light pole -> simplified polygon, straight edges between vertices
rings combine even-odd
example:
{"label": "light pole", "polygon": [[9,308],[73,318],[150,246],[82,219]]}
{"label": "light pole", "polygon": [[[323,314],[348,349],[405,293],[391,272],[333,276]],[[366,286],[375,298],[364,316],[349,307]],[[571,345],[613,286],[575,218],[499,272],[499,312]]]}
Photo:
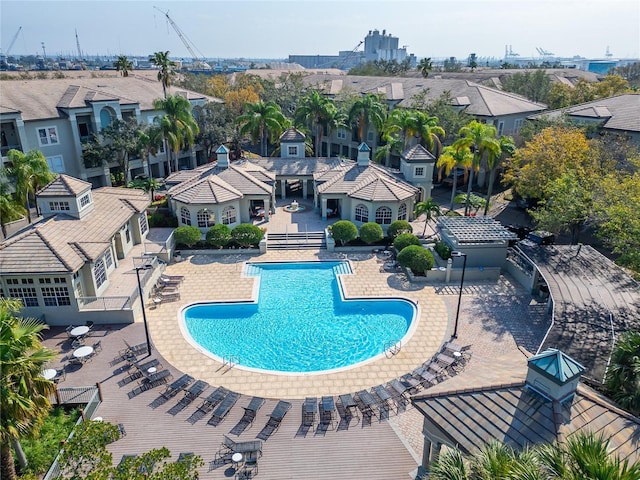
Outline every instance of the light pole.
{"label": "light pole", "polygon": [[151,354],[151,344],[149,334],[143,294],[143,291],[140,278],[140,270],[148,270],[153,268],[153,266],[147,264],[135,268],[137,280],[139,296],[141,301],[143,320],[145,331],[148,354],[149,357]]}
{"label": "light pole", "polygon": [[453,333],[451,337],[452,339],[456,339],[457,337],[458,324],[462,293],[467,259],[467,254],[459,251],[451,251],[451,257],[463,257],[463,267],[461,277],[460,287],[458,301]]}

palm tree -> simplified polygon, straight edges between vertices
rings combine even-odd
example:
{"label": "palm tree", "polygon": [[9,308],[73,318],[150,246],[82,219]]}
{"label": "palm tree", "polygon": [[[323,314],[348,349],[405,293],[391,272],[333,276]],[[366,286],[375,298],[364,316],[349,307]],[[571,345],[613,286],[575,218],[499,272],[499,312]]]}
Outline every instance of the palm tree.
{"label": "palm tree", "polygon": [[170,87],[172,78],[175,74],[176,63],[169,59],[169,51],[161,52],[156,52],[148,59],[155,66],[159,67],[159,71],[157,77],[158,81],[162,82],[164,98],[167,98],[167,89]]}
{"label": "palm tree", "polygon": [[470,177],[467,188],[467,200],[465,203],[465,215],[467,215],[469,210],[469,201],[471,194],[475,173],[479,168],[481,160],[485,154],[497,156],[500,151],[500,145],[496,138],[497,132],[496,126],[484,124],[474,120],[460,129],[459,134],[462,138],[456,141],[453,145],[456,149],[465,148],[471,149],[473,156],[473,160]]}
{"label": "palm tree", "polygon": [[0,478],[11,480],[17,478],[11,448],[13,443],[19,463],[22,467],[27,466],[18,439],[35,432],[50,409],[49,395],[55,390],[54,384],[40,376],[44,366],[56,356],[55,352],[42,347],[40,333],[48,327],[35,319],[16,317],[22,308],[21,301],[13,299],[0,299],[0,353],[2,365],[0,387],[0,409],[2,413],[0,423],[0,451],[1,455]]}
{"label": "palm tree", "polygon": [[6,170],[7,174],[12,177],[15,183],[15,197],[17,202],[26,208],[29,223],[31,223],[30,206],[30,200],[40,188],[51,182],[56,176],[49,168],[47,161],[41,151],[33,150],[26,154],[18,150],[13,149],[8,152],[9,164]]}
{"label": "palm tree", "polygon": [[412,117],[413,121],[412,130],[413,134],[418,137],[419,143],[429,150],[436,158],[440,155],[442,148],[442,144],[439,137],[443,137],[447,134],[442,127],[438,125],[438,118],[430,116],[417,110]]}
{"label": "palm tree", "polygon": [[[191,112],[192,107],[189,101],[183,97],[178,95],[174,96],[170,95],[163,99],[156,99],[154,102],[154,109],[164,111],[164,115],[160,118],[156,118],[157,126],[161,131],[166,144],[170,147],[174,154],[174,170],[177,171],[178,167],[178,156],[181,149],[191,147],[194,143],[195,136],[199,133],[199,128]],[[168,172],[171,172],[171,168],[170,155],[167,155],[168,165]]]}
{"label": "palm tree", "polygon": [[163,133],[159,126],[154,124],[146,126],[143,130],[139,131],[138,141],[137,145],[138,153],[143,160],[143,164],[147,164],[147,177],[153,178],[149,164],[149,156],[151,155],[156,156],[163,140]]}
{"label": "palm tree", "polygon": [[243,135],[249,135],[254,146],[260,143],[260,152],[263,157],[267,157],[267,148],[269,139],[273,140],[283,132],[287,122],[278,105],[272,101],[265,103],[259,100],[258,102],[245,104],[246,113],[240,116],[236,119],[236,123],[240,126],[240,133]]}
{"label": "palm tree", "polygon": [[[5,182],[0,182],[0,228],[4,239],[7,235],[6,228],[6,223],[17,220],[25,215],[26,213],[24,206],[17,203],[9,191],[9,184]],[[2,175],[1,171],[0,175]]]}
{"label": "palm tree", "polygon": [[125,55],[120,55],[117,59],[113,64],[117,71],[120,71],[123,77],[129,77],[129,71],[133,69],[133,64]]}
{"label": "palm tree", "polygon": [[610,365],[607,371],[605,383],[607,388],[615,401],[635,415],[640,415],[640,331],[632,331],[626,333],[621,336],[614,349],[612,355]]}
{"label": "palm tree", "polygon": [[473,160],[473,155],[468,147],[455,148],[452,145],[444,148],[442,153],[438,159],[436,165],[439,169],[439,179],[441,179],[442,170],[448,176],[452,171],[454,172],[451,199],[449,210],[453,210],[454,204],[454,200],[456,196],[457,181],[456,170],[458,168],[464,168],[465,172],[465,177],[472,164]]}
{"label": "palm tree", "polygon": [[336,116],[338,110],[333,101],[325,97],[316,90],[312,90],[308,94],[301,98],[295,113],[295,118],[297,122],[301,122],[307,125],[310,129],[315,130],[315,144],[314,146],[315,156],[320,156],[320,147],[327,121],[332,117]]}
{"label": "palm tree", "polygon": [[504,159],[512,156],[516,149],[516,147],[512,137],[508,136],[503,136],[499,138],[500,155],[495,155],[490,152],[487,157],[487,165],[489,169],[489,181],[487,193],[487,197],[484,212],[484,216],[487,215],[490,204],[491,196],[495,180],[496,172]]}
{"label": "palm tree", "polygon": [[372,125],[377,132],[381,129],[385,122],[386,116],[386,106],[381,100],[379,95],[369,93],[357,99],[350,108],[348,115],[349,121],[356,124],[358,128],[358,133],[360,142],[364,142],[367,140],[366,135]]}
{"label": "palm tree", "polygon": [[415,205],[414,210],[414,215],[416,219],[424,214],[426,215],[425,224],[422,236],[424,238],[426,232],[426,228],[428,224],[433,218],[441,215],[440,206],[431,198],[427,198],[424,202],[420,202]]}
{"label": "palm tree", "polygon": [[431,58],[429,57],[427,58],[423,58],[418,65],[418,69],[421,73],[424,78],[427,78],[429,74],[433,67]]}

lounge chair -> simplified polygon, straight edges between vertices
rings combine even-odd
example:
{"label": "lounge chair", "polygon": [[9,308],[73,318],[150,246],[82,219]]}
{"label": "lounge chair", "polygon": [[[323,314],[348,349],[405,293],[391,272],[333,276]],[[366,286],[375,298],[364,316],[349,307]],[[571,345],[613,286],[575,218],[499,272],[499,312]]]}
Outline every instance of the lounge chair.
{"label": "lounge chair", "polygon": [[413,395],[419,393],[419,389],[421,385],[420,381],[413,377],[411,373],[409,373],[402,376],[399,380],[403,385],[407,387],[408,393]]}
{"label": "lounge chair", "polygon": [[258,439],[266,440],[276,431],[277,431],[286,414],[291,407],[291,404],[292,403],[280,400],[270,415],[268,420],[265,426],[257,436]]}
{"label": "lounge chair", "polygon": [[166,383],[168,378],[171,377],[171,372],[167,369],[150,373],[145,370],[141,372],[143,377],[140,383],[145,384],[151,384],[155,386]]}
{"label": "lounge chair", "polygon": [[390,400],[393,398],[386,389],[383,385],[377,385],[372,388],[372,395],[376,400],[381,416],[387,412],[391,410]]}
{"label": "lounge chair", "polygon": [[166,399],[170,399],[176,395],[182,390],[192,383],[194,379],[193,377],[187,374],[183,374],[182,376],[166,388],[164,392],[161,393],[161,396]]}
{"label": "lounge chair", "polygon": [[419,381],[423,388],[428,388],[438,383],[438,381],[435,374],[428,370],[428,367],[422,366],[415,369],[412,373],[415,378]]}
{"label": "lounge chair", "polygon": [[202,380],[198,380],[186,390],[185,394],[172,409],[170,409],[168,413],[175,414],[187,407],[191,403],[205,390],[209,387],[208,383]]}
{"label": "lounge chair", "polygon": [[181,285],[182,281],[180,280],[173,280],[166,278],[161,277],[158,281],[157,284],[157,288],[161,289],[168,288],[174,288],[176,289]]}
{"label": "lounge chair", "polygon": [[219,425],[224,419],[231,409],[235,404],[239,398],[240,394],[233,392],[229,392],[227,396],[223,400],[214,411],[211,417],[208,422],[208,424],[215,426]]}
{"label": "lounge chair", "polygon": [[359,418],[358,410],[356,402],[351,394],[344,394],[339,396],[339,406],[342,410],[341,416],[346,420],[350,420],[352,416],[353,417]]}
{"label": "lounge chair", "polygon": [[335,404],[333,396],[323,396],[321,399],[319,408],[320,414],[319,422],[321,427],[325,429],[330,427],[333,424],[335,411]]}
{"label": "lounge chair", "polygon": [[208,413],[216,407],[225,397],[230,391],[224,387],[221,386],[217,388],[207,397],[202,402],[187,420],[189,423],[194,424],[203,418]]}
{"label": "lounge chair", "polygon": [[438,353],[435,358],[435,362],[437,363],[445,369],[455,364],[457,360],[453,357],[442,353]]}
{"label": "lounge chair", "polygon": [[313,428],[315,421],[315,417],[318,406],[318,402],[317,398],[313,397],[307,397],[304,402],[302,406],[302,425],[305,427]]}
{"label": "lounge chair", "polygon": [[363,419],[367,418],[370,422],[372,416],[375,416],[374,409],[377,405],[376,401],[373,397],[369,392],[365,390],[360,391],[356,392],[354,399],[358,408],[361,412],[363,416]]}
{"label": "lounge chair", "polygon": [[122,357],[123,355],[123,360],[128,356],[135,356],[140,355],[144,353],[148,353],[147,348],[147,344],[143,343],[131,346],[127,341],[123,339],[123,341],[127,348],[119,352]]}
{"label": "lounge chair", "polygon": [[265,399],[260,397],[253,397],[247,407],[243,407],[244,409],[244,413],[242,417],[239,421],[230,432],[231,433],[238,436],[252,424],[256,416],[257,412],[265,402]]}
{"label": "lounge chair", "polygon": [[409,401],[406,396],[406,394],[409,388],[403,384],[397,379],[394,379],[387,383],[385,388],[389,394],[396,405],[397,406],[396,411],[400,413],[400,409],[405,410],[406,406],[408,405]]}
{"label": "lounge chair", "polygon": [[180,282],[184,281],[185,277],[186,276],[178,275],[170,275],[162,273],[160,277],[161,280],[172,281],[176,281]]}
{"label": "lounge chair", "polygon": [[159,304],[167,302],[177,301],[181,299],[180,294],[178,291],[171,290],[173,291],[166,291],[163,290],[155,292],[153,300],[155,304]]}

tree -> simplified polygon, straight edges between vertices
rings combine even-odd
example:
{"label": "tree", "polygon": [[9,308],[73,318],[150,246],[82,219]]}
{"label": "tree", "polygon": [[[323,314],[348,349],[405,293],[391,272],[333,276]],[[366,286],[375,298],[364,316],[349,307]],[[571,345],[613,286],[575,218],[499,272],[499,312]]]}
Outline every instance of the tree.
{"label": "tree", "polygon": [[120,72],[123,77],[129,77],[129,71],[133,69],[133,63],[124,55],[120,55],[114,63],[113,61],[113,66]]}
{"label": "tree", "polygon": [[41,375],[44,366],[56,356],[55,352],[43,347],[41,343],[41,332],[48,327],[34,318],[23,318],[17,316],[22,308],[22,302],[14,299],[0,299],[0,358],[2,366],[0,373],[0,451],[1,455],[0,476],[10,480],[17,478],[11,448],[13,443],[21,468],[27,465],[19,443],[20,438],[36,432],[50,408],[49,395],[53,393],[55,386],[51,381],[44,379]]}
{"label": "tree", "polygon": [[515,144],[512,137],[508,136],[502,136],[499,140],[500,153],[497,155],[490,152],[487,156],[487,166],[489,170],[489,180],[484,215],[486,216],[489,208],[495,180],[496,172],[501,165],[502,165],[503,159],[513,155],[516,149]]}
{"label": "tree", "polygon": [[[195,137],[199,132],[199,128],[191,112],[192,107],[190,102],[184,97],[178,95],[174,96],[170,95],[163,99],[158,99],[154,100],[154,109],[164,111],[164,116],[155,119],[157,125],[161,130],[166,143],[170,146],[174,157],[174,171],[178,171],[178,157],[179,153],[182,149],[191,147],[194,143]],[[167,155],[168,163],[168,172],[171,172],[170,159],[170,155]]]}
{"label": "tree", "polygon": [[360,226],[359,236],[361,240],[367,244],[371,244],[380,241],[384,236],[384,234],[381,226],[374,222],[367,222]]}
{"label": "tree", "polygon": [[127,188],[134,188],[143,190],[146,193],[150,193],[150,198],[152,202],[154,199],[154,192],[159,189],[162,185],[157,179],[148,177],[146,178],[139,178],[135,179],[127,184]]}
{"label": "tree", "polygon": [[357,238],[358,232],[356,225],[350,221],[346,220],[339,220],[331,226],[331,234],[334,240],[339,242],[341,246],[349,242]]}
{"label": "tree", "polygon": [[451,145],[457,138],[458,133],[460,129],[472,121],[474,118],[463,110],[459,111],[451,107],[453,99],[450,92],[445,92],[434,99],[430,98],[429,93],[429,89],[425,88],[419,93],[410,98],[412,107],[425,113],[430,117],[434,117],[438,119],[438,123],[443,129],[446,132],[441,140],[443,145]]}
{"label": "tree", "polygon": [[440,137],[444,137],[446,133],[442,127],[438,125],[438,117],[431,117],[428,115],[417,110],[416,112],[412,117],[411,131],[412,130],[418,139],[419,143],[432,153],[436,158],[440,155],[442,148]]}
{"label": "tree", "polygon": [[473,160],[467,190],[467,199],[465,203],[465,215],[467,215],[469,209],[471,192],[473,187],[474,173],[479,169],[481,160],[485,154],[497,156],[500,152],[500,145],[496,138],[497,132],[496,126],[484,124],[474,120],[460,130],[459,135],[462,137],[453,144],[456,149],[467,148],[471,150],[473,154]]}
{"label": "tree", "polygon": [[478,65],[477,62],[477,56],[475,53],[471,53],[468,58],[467,66],[470,68],[471,68],[472,73]]}
{"label": "tree", "polygon": [[264,235],[263,231],[255,225],[251,224],[240,224],[233,228],[231,232],[231,240],[238,244],[242,247],[247,248],[258,244],[262,239]]}
{"label": "tree", "polygon": [[428,77],[433,67],[431,57],[421,59],[418,65],[418,69],[423,77],[426,78]]}
{"label": "tree", "polygon": [[390,224],[387,230],[387,235],[391,240],[395,239],[399,235],[403,233],[412,233],[413,229],[412,225],[406,220],[396,220]]}
{"label": "tree", "polygon": [[49,168],[47,161],[42,152],[35,150],[30,151],[26,154],[18,150],[12,149],[8,153],[9,164],[5,171],[14,180],[16,202],[25,207],[29,223],[31,223],[30,204],[31,197],[35,200],[35,193],[40,189],[52,181],[56,176]]}
{"label": "tree", "polygon": [[336,117],[337,109],[333,101],[328,99],[316,90],[312,90],[301,98],[295,114],[296,121],[301,122],[313,130],[315,130],[314,134],[315,138],[314,152],[315,156],[321,156],[321,143],[326,129],[326,125],[329,120]]}
{"label": "tree", "polygon": [[640,331],[632,331],[621,334],[615,345],[606,375],[605,384],[610,396],[621,406],[629,411],[636,416],[640,415]]}
{"label": "tree", "polygon": [[216,224],[208,229],[206,236],[206,244],[214,246],[218,248],[222,248],[230,242],[232,238],[231,229],[228,225],[224,224]]}
{"label": "tree", "polygon": [[[465,211],[467,211],[467,215],[477,215],[477,212],[486,205],[486,199],[480,196],[473,193],[469,196],[463,193],[464,194],[458,194],[454,199],[454,203],[461,204],[465,205]],[[474,209],[472,214],[471,209]]]}
{"label": "tree", "polygon": [[414,210],[414,215],[416,219],[423,215],[426,215],[425,221],[425,225],[423,231],[422,237],[424,238],[426,233],[426,229],[428,224],[433,218],[441,215],[439,204],[431,198],[427,198],[424,202],[420,202],[415,205]]}
{"label": "tree", "polygon": [[249,103],[245,105],[246,114],[240,115],[235,121],[240,127],[240,133],[243,135],[249,135],[253,144],[260,144],[260,152],[262,156],[267,156],[267,144],[268,140],[272,141],[280,135],[284,130],[286,123],[285,118],[278,105],[273,102],[265,103],[261,101],[254,103]]}
{"label": "tree", "polygon": [[9,183],[3,180],[0,180],[0,226],[3,238],[7,238],[6,223],[18,220],[26,215],[26,210],[24,206],[16,202],[13,196],[9,191]]}
{"label": "tree", "polygon": [[142,131],[135,118],[125,120],[115,120],[101,131],[103,142],[105,159],[107,163],[112,159],[115,159],[119,166],[123,176],[125,184],[131,180],[129,165],[130,155],[135,154],[139,152],[140,133]]}
{"label": "tree", "polygon": [[525,97],[534,102],[547,103],[549,98],[549,94],[552,87],[551,80],[544,69],[538,69],[533,72],[529,71],[521,72],[517,72],[511,75],[507,75],[502,81],[503,89],[506,91],[516,93]]}
{"label": "tree", "polygon": [[233,118],[229,113],[225,105],[210,102],[202,106],[198,106],[194,107],[194,117],[198,125],[199,132],[194,141],[206,149],[207,158],[213,158],[216,148],[220,145],[226,143],[233,134]]}
{"label": "tree", "polygon": [[202,235],[198,227],[187,225],[178,227],[174,231],[174,237],[176,244],[184,245],[190,248],[201,240]]}
{"label": "tree", "polygon": [[403,233],[398,235],[395,239],[393,243],[394,248],[399,252],[400,252],[405,248],[411,245],[415,245],[420,246],[421,244],[420,239],[415,235],[411,233]]}
{"label": "tree", "polygon": [[[163,135],[162,131],[158,125],[152,124],[140,129],[138,132],[138,136],[136,148],[138,154],[143,160],[143,165],[146,165],[147,172],[146,173],[149,178],[153,177],[149,164],[149,156],[151,155],[156,156],[162,144],[163,139]],[[152,200],[153,198],[153,190],[152,192]]]}
{"label": "tree", "polygon": [[398,263],[402,266],[410,269],[416,274],[423,274],[432,269],[433,268],[435,261],[431,252],[420,245],[409,245],[401,250],[397,257]]}
{"label": "tree", "polygon": [[436,165],[439,169],[439,181],[441,180],[441,176],[443,169],[446,176],[453,172],[452,191],[449,210],[453,210],[454,206],[454,200],[456,196],[457,181],[458,181],[456,169],[463,168],[466,174],[471,168],[473,161],[473,155],[468,147],[462,146],[458,148],[452,146],[448,146],[443,149],[442,155],[438,159]]}
{"label": "tree", "polygon": [[349,121],[355,123],[358,128],[358,135],[360,142],[366,142],[368,132],[371,126],[377,131],[381,129],[384,123],[386,116],[386,105],[381,100],[379,95],[369,93],[357,99],[350,108],[348,115]]}
{"label": "tree", "polygon": [[161,52],[156,52],[151,56],[149,58],[150,63],[158,67],[159,71],[157,77],[162,84],[163,90],[163,95],[166,100],[167,96],[167,90],[170,86],[175,73],[176,63],[169,59],[169,51]]}

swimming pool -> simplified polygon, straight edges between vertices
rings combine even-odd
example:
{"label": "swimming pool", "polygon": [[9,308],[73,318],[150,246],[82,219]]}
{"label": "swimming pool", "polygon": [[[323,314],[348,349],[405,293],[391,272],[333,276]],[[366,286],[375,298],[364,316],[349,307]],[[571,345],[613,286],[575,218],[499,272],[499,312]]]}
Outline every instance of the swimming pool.
{"label": "swimming pool", "polygon": [[183,331],[191,342],[218,360],[231,359],[239,366],[262,371],[289,373],[327,372],[356,365],[382,355],[391,344],[398,342],[408,334],[417,310],[412,302],[402,299],[366,299],[344,300],[338,275],[352,273],[349,262],[289,262],[285,263],[246,263],[244,275],[258,277],[256,302],[199,303],[183,308],[181,319]]}

